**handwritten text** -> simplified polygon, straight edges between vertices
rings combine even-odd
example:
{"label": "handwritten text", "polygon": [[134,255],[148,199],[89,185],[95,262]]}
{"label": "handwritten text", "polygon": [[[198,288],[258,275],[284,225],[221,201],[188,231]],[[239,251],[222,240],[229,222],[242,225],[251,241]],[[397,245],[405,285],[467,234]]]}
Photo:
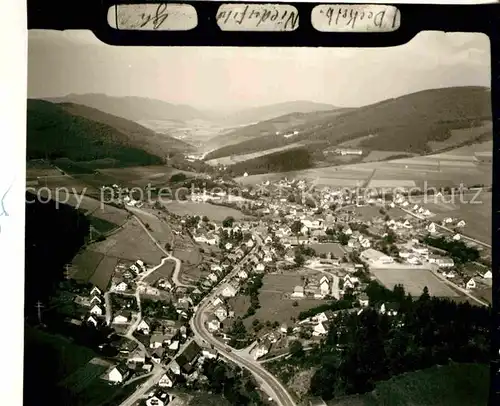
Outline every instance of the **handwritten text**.
{"label": "handwritten text", "polygon": [[321,5],[317,6],[313,9],[311,17],[313,26],[316,30],[324,32],[389,32],[397,30],[400,24],[400,13],[397,7],[380,5],[370,5],[358,4],[356,5]]}
{"label": "handwritten text", "polygon": [[298,27],[299,17],[297,9],[291,5],[273,4],[224,4],[219,7],[217,15],[217,22],[220,28],[225,31],[293,31]]}
{"label": "handwritten text", "polygon": [[188,4],[159,3],[161,4],[122,4],[111,7],[108,11],[108,22],[112,28],[127,30],[147,30],[154,31],[158,30],[179,31],[185,31],[195,28],[197,24],[197,13],[194,7]]}

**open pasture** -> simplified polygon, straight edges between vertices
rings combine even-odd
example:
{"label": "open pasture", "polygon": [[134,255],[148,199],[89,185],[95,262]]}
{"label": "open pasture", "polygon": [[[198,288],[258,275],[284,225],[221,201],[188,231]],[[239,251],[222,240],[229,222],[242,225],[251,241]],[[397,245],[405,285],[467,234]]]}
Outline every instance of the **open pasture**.
{"label": "open pasture", "polygon": [[152,285],[155,283],[160,279],[165,279],[170,280],[172,277],[175,267],[175,262],[172,260],[167,260],[163,265],[145,278],[145,282],[146,282]]}
{"label": "open pasture", "polygon": [[344,255],[344,251],[341,244],[337,243],[319,243],[317,244],[311,244],[310,246],[318,255],[321,254],[326,254],[331,253],[337,258],[342,258]]}
{"label": "open pasture", "polygon": [[181,216],[207,216],[212,221],[222,222],[226,217],[230,216],[237,220],[243,219],[246,216],[240,211],[232,208],[221,206],[213,205],[209,203],[202,203],[186,201],[172,201],[174,202],[165,203],[165,206],[168,211]]}
{"label": "open pasture", "polygon": [[155,265],[160,263],[163,254],[151,240],[142,227],[135,219],[130,219],[121,230],[106,238],[106,240],[90,245],[89,249],[106,255],[107,256],[134,261],[140,259],[148,264]]}
{"label": "open pasture", "polygon": [[364,157],[362,161],[365,162],[374,162],[384,160],[393,157],[399,156],[403,156],[405,155],[409,157],[414,155],[414,154],[403,151],[392,151],[372,150],[368,155]]}
{"label": "open pasture", "polygon": [[151,234],[158,242],[163,248],[167,243],[172,244],[173,242],[173,234],[171,228],[165,220],[163,220],[156,215],[154,210],[146,208],[141,208],[141,209],[130,207],[129,210],[140,219],[140,220],[145,226],[149,227],[148,230]]}
{"label": "open pasture", "polygon": [[492,134],[493,129],[491,121],[486,121],[482,125],[475,127],[467,128],[451,130],[450,133],[451,133],[450,137],[443,141],[428,141],[428,146],[434,151],[441,150],[452,147],[455,145],[459,145],[481,136],[485,134]]}
{"label": "open pasture", "polygon": [[284,146],[257,152],[258,153],[252,153],[240,155],[233,155],[220,158],[211,159],[205,162],[209,165],[214,165],[212,166],[221,165],[231,165],[237,163],[246,161],[252,159],[262,157],[266,155],[302,146],[302,143],[293,143]]}
{"label": "open pasture", "polygon": [[393,269],[392,268],[388,269],[381,268],[379,269],[372,269],[371,271],[380,282],[389,289],[393,289],[395,285],[400,284],[404,286],[406,292],[415,297],[420,296],[424,288],[427,287],[431,296],[442,297],[453,297],[458,296],[458,293],[453,290],[443,282],[436,277],[431,271],[423,269],[413,269],[409,268]]}
{"label": "open pasture", "polygon": [[93,274],[90,278],[89,281],[100,288],[103,291],[107,290],[108,286],[118,263],[118,258],[109,256],[104,256],[97,266]]}
{"label": "open pasture", "polygon": [[71,278],[83,282],[88,282],[94,273],[100,262],[104,259],[104,254],[93,251],[87,250],[83,250],[74,257],[71,265],[70,274]]}
{"label": "open pasture", "polygon": [[263,280],[263,285],[259,292],[264,293],[287,293],[291,294],[293,291],[295,286],[302,286],[303,282],[300,275],[294,274],[288,273],[290,274],[268,274],[264,275]]}

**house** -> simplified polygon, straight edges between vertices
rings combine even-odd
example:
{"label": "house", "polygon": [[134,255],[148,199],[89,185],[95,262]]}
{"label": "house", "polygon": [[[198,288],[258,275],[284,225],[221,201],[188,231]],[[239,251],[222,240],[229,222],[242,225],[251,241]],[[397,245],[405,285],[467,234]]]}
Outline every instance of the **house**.
{"label": "house", "polygon": [[313,317],[314,320],[318,323],[326,322],[327,321],[333,319],[334,315],[333,311],[329,310],[322,312]]}
{"label": "house", "polygon": [[461,239],[461,235],[460,234],[456,234],[453,236],[453,240],[458,241]]}
{"label": "house", "polygon": [[464,220],[462,220],[458,222],[456,226],[457,227],[461,227],[459,228],[465,227],[466,223]]}
{"label": "house", "polygon": [[260,358],[268,353],[272,345],[272,344],[269,340],[265,339],[261,341],[261,343],[257,345],[253,351],[253,358],[256,360]]}
{"label": "house", "polygon": [[466,287],[467,290],[475,289],[476,287],[476,283],[474,279],[472,278],[467,282]]}
{"label": "house", "polygon": [[486,279],[492,279],[492,273],[489,269],[485,274],[484,272],[483,278]]}
{"label": "house", "polygon": [[217,264],[211,264],[210,266],[210,270],[213,272],[221,272],[222,270],[222,269],[221,265]]}
{"label": "house", "polygon": [[114,290],[116,291],[123,292],[127,290],[128,288],[128,284],[123,281],[122,281],[115,286]]}
{"label": "house", "polygon": [[215,308],[216,307],[223,304],[224,303],[223,301],[220,297],[216,297],[213,301],[212,304]]}
{"label": "house", "polygon": [[173,382],[173,380],[166,372],[160,379],[158,382],[158,386],[161,387],[165,387],[169,388],[173,387],[174,380]]}
{"label": "house", "polygon": [[228,242],[227,242],[224,247],[225,247],[226,250],[230,250],[233,246],[232,243]]}
{"label": "house", "polygon": [[179,365],[182,372],[186,374],[190,374],[193,370],[196,362],[201,353],[201,349],[198,344],[193,340],[182,353],[175,359]]}
{"label": "house", "polygon": [[118,324],[124,324],[128,322],[129,320],[130,315],[129,312],[121,312],[114,317],[113,322],[113,323]]}
{"label": "house", "polygon": [[202,356],[207,359],[217,359],[218,354],[216,350],[214,349],[208,348],[206,348],[202,350]]}
{"label": "house", "polygon": [[174,359],[170,364],[169,368],[172,373],[176,375],[180,375],[181,373],[181,369],[179,363]]}
{"label": "house", "polygon": [[144,363],[146,358],[146,355],[144,350],[139,347],[129,355],[128,360],[129,362],[140,363]]}
{"label": "house", "polygon": [[386,314],[389,316],[394,316],[398,314],[398,307],[397,303],[383,303],[380,307],[380,313],[382,314]]}
{"label": "house", "polygon": [[96,304],[101,304],[102,302],[102,301],[99,296],[95,296],[91,299],[90,303],[91,305]]}
{"label": "house", "polygon": [[316,325],[315,326],[313,330],[313,336],[319,336],[327,334],[328,330],[327,326],[323,323],[325,322],[321,322]]}
{"label": "house", "polygon": [[154,348],[155,349],[161,347],[162,347],[163,344],[165,340],[165,335],[160,332],[155,332],[155,333],[151,335],[149,342],[150,342],[150,348]]}
{"label": "house", "polygon": [[369,296],[364,293],[358,297],[358,301],[359,301],[361,307],[365,307],[369,306]]}
{"label": "house", "polygon": [[236,295],[237,291],[237,289],[232,285],[228,283],[227,283],[222,287],[221,294],[224,297],[233,297]]}
{"label": "house", "polygon": [[215,316],[222,322],[228,317],[228,312],[226,308],[222,306],[218,306],[214,311]]}
{"label": "house", "polygon": [[248,278],[248,274],[245,270],[241,270],[237,275],[240,279],[246,279]]}
{"label": "house", "polygon": [[262,263],[260,263],[256,265],[255,271],[258,272],[264,272],[265,270],[265,265]]}
{"label": "house", "polygon": [[94,286],[91,291],[90,294],[91,295],[97,295],[101,296],[102,294],[101,290],[96,286]]}
{"label": "house", "polygon": [[221,328],[221,322],[214,316],[212,317],[210,317],[207,322],[207,327],[210,332],[213,333],[217,331]]}
{"label": "house", "polygon": [[155,395],[146,400],[146,406],[165,406],[165,402],[157,396]]}
{"label": "house", "polygon": [[448,257],[444,257],[442,258],[437,258],[435,261],[436,264],[441,268],[451,268],[455,266],[453,259]]}
{"label": "house", "polygon": [[372,248],[368,248],[360,254],[360,258],[365,261],[375,266],[380,266],[386,264],[390,264],[394,262],[393,258],[389,256],[388,256],[381,252],[373,249]]}
{"label": "house", "polygon": [[294,291],[291,295],[292,298],[303,298],[304,296],[304,288],[301,286],[295,286]]}
{"label": "house", "polygon": [[108,375],[108,380],[116,384],[121,383],[125,380],[127,379],[130,374],[130,370],[124,365],[121,364],[116,366],[112,369],[111,370]]}
{"label": "house", "polygon": [[212,273],[208,275],[207,278],[211,283],[216,283],[218,279],[216,275],[213,273]]}
{"label": "house", "polygon": [[165,348],[163,347],[159,347],[155,349],[151,355],[151,360],[156,363],[160,363],[162,360],[165,352]]}
{"label": "house", "polygon": [[246,246],[249,248],[252,248],[255,244],[253,240],[254,239],[250,239],[246,242]]}
{"label": "house", "polygon": [[150,331],[150,327],[148,323],[143,319],[142,319],[140,323],[138,325],[136,329],[137,330],[141,332],[142,334],[149,335]]}
{"label": "house", "polygon": [[427,227],[427,231],[431,233],[435,233],[436,231],[436,224],[434,223],[430,223]]}
{"label": "house", "polygon": [[97,305],[94,305],[90,311],[91,314],[99,316],[102,316],[103,312],[101,308]]}
{"label": "house", "polygon": [[91,316],[88,317],[87,322],[87,323],[92,324],[93,324],[95,328],[97,326],[98,322],[95,317],[91,315]]}
{"label": "house", "polygon": [[322,278],[320,282],[320,290],[321,294],[325,296],[329,294],[330,294],[330,282],[329,280],[326,276]]}

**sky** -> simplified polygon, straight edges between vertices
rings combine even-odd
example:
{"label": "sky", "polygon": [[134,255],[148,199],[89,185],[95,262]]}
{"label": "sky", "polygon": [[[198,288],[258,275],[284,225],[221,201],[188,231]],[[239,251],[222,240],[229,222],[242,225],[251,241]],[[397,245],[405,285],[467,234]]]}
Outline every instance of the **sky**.
{"label": "sky", "polygon": [[89,31],[56,31],[30,30],[28,40],[28,98],[58,97],[73,93],[103,93],[112,96],[138,96],[162,100],[176,104],[186,104],[199,108],[215,110],[229,110],[297,100],[306,100],[330,104],[340,107],[357,107],[425,89],[465,85],[490,86],[490,48],[488,36],[482,34],[429,32],[423,32],[402,46],[387,48],[297,48],[123,47],[110,46],[101,42]]}

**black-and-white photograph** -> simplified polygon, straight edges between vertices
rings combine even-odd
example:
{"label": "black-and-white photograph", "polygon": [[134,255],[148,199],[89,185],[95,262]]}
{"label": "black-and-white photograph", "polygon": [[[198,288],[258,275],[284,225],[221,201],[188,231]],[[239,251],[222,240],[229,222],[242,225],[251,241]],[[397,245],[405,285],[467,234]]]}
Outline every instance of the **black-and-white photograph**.
{"label": "black-and-white photograph", "polygon": [[89,31],[29,31],[26,178],[25,317],[24,398],[25,406],[272,406],[464,406],[488,404],[492,286],[492,161],[493,143],[489,38],[483,34],[423,31],[404,45],[384,48],[123,47],[104,44]]}

